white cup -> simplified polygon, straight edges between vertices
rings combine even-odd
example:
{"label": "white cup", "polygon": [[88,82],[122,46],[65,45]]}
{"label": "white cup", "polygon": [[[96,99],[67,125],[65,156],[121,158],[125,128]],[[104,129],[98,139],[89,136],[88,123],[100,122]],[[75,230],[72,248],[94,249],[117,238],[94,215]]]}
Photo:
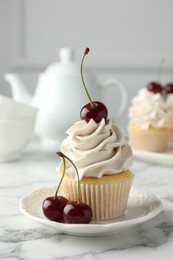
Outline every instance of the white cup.
{"label": "white cup", "polygon": [[34,107],[15,101],[9,97],[0,96],[0,162],[6,162],[19,159],[24,149],[30,141],[32,137],[34,130],[35,122],[38,109]]}
{"label": "white cup", "polygon": [[29,117],[31,118],[10,119],[4,120],[0,120],[0,162],[6,162],[16,160],[20,158],[22,153],[24,149],[30,141],[32,137],[34,131],[35,117]]}
{"label": "white cup", "polygon": [[0,120],[3,119],[25,118],[27,117],[27,118],[31,117],[35,117],[38,111],[38,109],[29,105],[27,105],[17,101],[14,101],[13,99],[3,96],[0,95]]}

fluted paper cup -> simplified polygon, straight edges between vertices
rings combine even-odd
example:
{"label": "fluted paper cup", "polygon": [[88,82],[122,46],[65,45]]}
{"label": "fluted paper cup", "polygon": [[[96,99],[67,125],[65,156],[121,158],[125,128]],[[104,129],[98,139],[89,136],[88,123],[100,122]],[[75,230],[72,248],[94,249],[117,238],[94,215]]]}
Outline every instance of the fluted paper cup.
{"label": "fluted paper cup", "polygon": [[[108,175],[109,176],[104,176],[100,179],[96,178],[83,178],[81,181],[81,201],[91,206],[93,213],[93,220],[97,220],[97,221],[113,219],[124,215],[127,209],[127,205],[129,194],[133,179],[133,174],[129,171],[125,171],[118,174]],[[77,182],[67,176],[65,176],[61,187],[64,195],[71,201],[77,201]]]}
{"label": "fluted paper cup", "polygon": [[172,150],[173,150],[173,128],[171,131],[170,142],[169,149]]}
{"label": "fluted paper cup", "polygon": [[129,141],[132,147],[139,150],[142,150],[154,152],[163,152],[169,149],[171,133],[171,130],[169,129],[164,128],[160,129],[153,128],[149,129],[142,129],[135,126],[133,126],[129,125],[128,128],[129,137]]}

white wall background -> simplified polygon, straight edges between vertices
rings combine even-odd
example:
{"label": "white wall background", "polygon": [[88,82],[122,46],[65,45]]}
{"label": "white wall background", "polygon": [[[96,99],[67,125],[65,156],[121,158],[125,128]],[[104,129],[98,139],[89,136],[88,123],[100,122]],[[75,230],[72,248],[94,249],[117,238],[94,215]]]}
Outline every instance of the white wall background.
{"label": "white wall background", "polygon": [[[92,54],[87,60],[87,64],[98,76],[99,81],[109,78],[115,77],[123,81],[128,88],[130,100],[136,94],[138,89],[144,86],[151,80],[157,80],[157,71],[161,58],[165,59],[164,69],[162,75],[162,82],[164,83],[173,79],[173,0],[102,0],[72,0],[0,0],[0,95],[11,96],[10,88],[3,78],[4,73],[11,71],[19,73],[22,77],[31,93],[33,93],[37,80],[38,74],[45,69],[47,65],[59,59],[58,50],[62,47],[66,46],[74,48],[76,52],[76,58],[79,62],[83,49],[88,46],[92,49]],[[118,103],[118,96],[114,93],[108,105],[110,112],[113,103]],[[127,115],[124,115],[119,123],[125,127],[127,123]]]}

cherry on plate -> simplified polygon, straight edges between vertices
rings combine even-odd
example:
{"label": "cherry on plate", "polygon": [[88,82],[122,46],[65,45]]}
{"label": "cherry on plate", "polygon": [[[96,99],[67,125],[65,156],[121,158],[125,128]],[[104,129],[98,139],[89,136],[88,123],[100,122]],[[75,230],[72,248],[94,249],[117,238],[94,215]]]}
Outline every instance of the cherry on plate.
{"label": "cherry on plate", "polygon": [[50,220],[54,221],[59,222],[63,220],[63,212],[64,208],[68,202],[68,201],[65,197],[61,196],[56,196],[58,197],[53,196],[51,197],[47,197],[43,202],[42,207],[44,215]]}
{"label": "cherry on plate", "polygon": [[64,218],[65,223],[74,224],[87,224],[91,221],[92,217],[92,210],[90,206],[84,203],[74,202],[69,202],[64,208],[63,218]]}

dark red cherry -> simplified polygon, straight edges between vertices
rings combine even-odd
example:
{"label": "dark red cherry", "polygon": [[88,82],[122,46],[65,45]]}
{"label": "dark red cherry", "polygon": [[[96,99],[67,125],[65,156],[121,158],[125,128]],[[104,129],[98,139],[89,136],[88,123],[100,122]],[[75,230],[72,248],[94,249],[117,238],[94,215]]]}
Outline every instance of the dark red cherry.
{"label": "dark red cherry", "polygon": [[173,83],[169,83],[167,84],[166,84],[164,88],[167,94],[169,94],[173,93]]}
{"label": "dark red cherry", "polygon": [[59,222],[63,220],[63,212],[64,208],[68,202],[68,201],[65,197],[61,196],[54,197],[54,196],[52,197],[47,197],[43,202],[42,207],[44,215],[50,220],[54,221]]}
{"label": "dark red cherry", "polygon": [[94,101],[92,102],[93,106],[89,103],[87,104],[81,109],[80,114],[81,119],[87,121],[85,122],[89,122],[91,118],[92,119],[97,123],[98,123],[104,118],[106,121],[107,119],[108,111],[105,105],[102,103],[98,101]]}
{"label": "dark red cherry", "polygon": [[90,206],[84,203],[73,202],[69,202],[64,208],[64,212],[63,215],[65,223],[76,224],[87,224],[91,221],[92,217],[92,210]]}
{"label": "dark red cherry", "polygon": [[147,85],[148,92],[149,91],[155,93],[161,93],[163,89],[161,85],[162,84],[160,84],[157,82],[153,82],[155,81],[151,82]]}

